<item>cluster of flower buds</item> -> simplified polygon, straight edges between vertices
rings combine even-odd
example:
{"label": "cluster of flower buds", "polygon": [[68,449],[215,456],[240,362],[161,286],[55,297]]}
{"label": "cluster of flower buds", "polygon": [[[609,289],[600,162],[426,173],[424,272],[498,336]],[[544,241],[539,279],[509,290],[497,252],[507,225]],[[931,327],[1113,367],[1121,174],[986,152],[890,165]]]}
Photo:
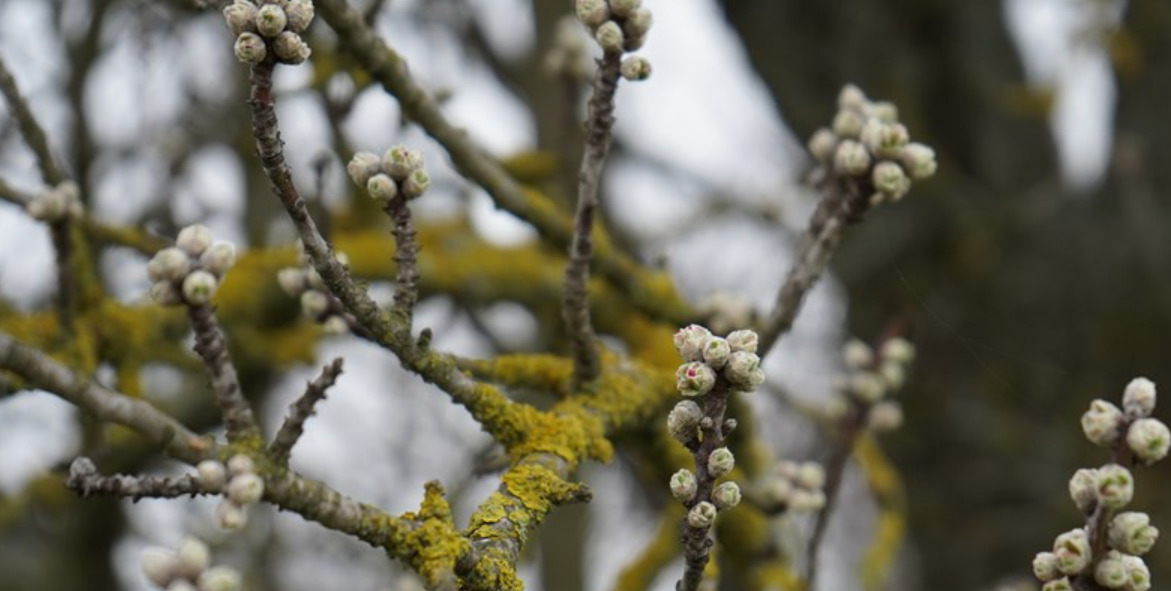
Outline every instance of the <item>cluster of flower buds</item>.
{"label": "cluster of flower buds", "polygon": [[54,187],[45,188],[33,197],[25,206],[26,212],[35,219],[50,222],[56,222],[68,217],[77,218],[81,217],[85,211],[80,198],[80,190],[75,182],[67,180],[60,183]]}
{"label": "cluster of flower buds", "polygon": [[347,165],[347,172],[355,184],[366,189],[371,198],[384,205],[399,197],[409,201],[421,196],[430,188],[430,178],[424,167],[424,161],[422,153],[398,144],[387,150],[382,157],[370,152],[357,152]]}
{"label": "cluster of flower buds", "polygon": [[825,505],[827,500],[824,490],[826,476],[823,466],[815,462],[782,461],[777,463],[771,474],[767,475],[759,485],[760,497],[763,503],[773,512],[785,511],[812,512],[821,510]]}
{"label": "cluster of flower buds", "polygon": [[926,145],[910,141],[906,127],[898,121],[898,109],[890,102],[870,101],[859,88],[853,85],[845,85],[838,98],[838,110],[831,127],[818,129],[810,138],[807,147],[818,162],[837,177],[851,177],[868,180],[873,189],[871,203],[875,205],[885,201],[897,201],[903,198],[910,189],[913,180],[922,180],[933,176],[937,167],[934,150]]}
{"label": "cluster of flower buds", "polygon": [[[300,266],[280,269],[277,276],[278,282],[283,291],[300,302],[302,314],[309,319],[322,325],[323,330],[330,334],[346,334],[349,330],[349,325],[345,318],[342,304],[327,291],[320,275],[312,265],[303,249],[303,243],[297,242]],[[344,253],[338,252],[334,255],[343,266],[348,266],[348,259]]]}
{"label": "cluster of flower buds", "polygon": [[760,366],[760,359],[756,354],[758,336],[753,330],[735,330],[725,338],[715,336],[707,329],[698,325],[690,325],[678,331],[674,337],[674,345],[685,362],[676,371],[677,386],[684,397],[697,397],[705,395],[716,385],[717,371],[734,391],[754,391],[764,380],[764,373]]}
{"label": "cluster of flower buds", "polygon": [[197,467],[198,478],[203,489],[209,492],[222,493],[226,497],[216,506],[215,515],[218,524],[222,529],[233,530],[242,528],[247,522],[246,507],[259,501],[263,497],[265,486],[263,478],[256,474],[253,461],[247,456],[239,454],[229,459],[226,465],[214,460],[203,461]]}
{"label": "cluster of flower buds", "polygon": [[[645,44],[646,36],[653,22],[652,12],[641,5],[641,0],[576,0],[576,14],[578,19],[590,29],[598,45],[608,54],[619,54],[638,50]],[[621,64],[620,73],[625,79],[633,81],[644,80],[650,77],[652,69],[649,60],[639,56],[632,56],[624,59]]]}
{"label": "cluster of flower buds", "polygon": [[211,553],[207,545],[198,539],[187,538],[174,550],[156,547],[148,548],[143,552],[141,565],[144,573],[150,582],[167,591],[236,591],[241,588],[242,578],[239,572],[227,566],[210,566]]}
{"label": "cluster of flower buds", "polygon": [[[1069,482],[1069,493],[1076,506],[1086,515],[1090,525],[1064,533],[1057,537],[1052,551],[1038,553],[1033,562],[1034,574],[1044,583],[1043,591],[1073,590],[1076,578],[1091,578],[1101,587],[1126,591],[1147,591],[1151,586],[1149,569],[1140,556],[1150,551],[1158,538],[1159,532],[1146,513],[1131,511],[1118,512],[1131,502],[1134,492],[1134,479],[1128,468],[1115,462],[1096,469],[1078,469]],[[1155,407],[1156,393],[1154,384],[1145,378],[1136,378],[1129,383],[1123,394],[1123,410],[1104,400],[1095,400],[1082,418],[1083,429],[1088,439],[1095,444],[1115,447],[1115,453],[1128,448],[1135,458],[1149,465],[1167,455],[1169,437],[1167,427],[1149,416]],[[1105,555],[1095,556],[1093,548],[1099,547],[1090,536],[1104,536],[1108,550]]]}
{"label": "cluster of flower buds", "polygon": [[235,246],[229,241],[214,241],[209,229],[196,223],[181,230],[176,240],[176,246],[162,249],[149,261],[147,271],[152,283],[149,296],[158,304],[166,306],[185,304],[192,306],[206,305],[210,302],[222,278],[235,262]]}
{"label": "cluster of flower buds", "polygon": [[543,65],[545,71],[552,75],[563,76],[575,81],[587,81],[593,72],[586,42],[577,20],[571,16],[567,15],[558,21],[552,45],[544,56]]}
{"label": "cluster of flower buds", "polygon": [[293,65],[302,63],[310,56],[311,50],[301,37],[314,17],[315,11],[311,0],[236,0],[222,12],[229,28],[236,37],[235,54],[238,60],[245,63],[261,63],[271,54],[281,63]]}
{"label": "cluster of flower buds", "polygon": [[844,363],[849,373],[838,382],[838,389],[844,393],[865,416],[868,427],[877,432],[891,431],[901,426],[903,419],[902,408],[898,402],[889,398],[905,384],[907,371],[915,356],[915,348],[911,343],[899,336],[885,340],[877,352],[863,341],[853,339],[846,343],[842,352]]}

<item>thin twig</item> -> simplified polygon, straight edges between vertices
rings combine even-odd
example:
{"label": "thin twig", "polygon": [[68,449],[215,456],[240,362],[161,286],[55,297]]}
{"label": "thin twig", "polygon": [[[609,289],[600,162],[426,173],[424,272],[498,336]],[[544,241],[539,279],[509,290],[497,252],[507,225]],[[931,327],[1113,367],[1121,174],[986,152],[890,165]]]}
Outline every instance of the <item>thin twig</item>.
{"label": "thin twig", "polygon": [[413,307],[418,299],[418,286],[419,274],[417,262],[419,249],[416,231],[412,223],[411,213],[404,195],[399,195],[386,204],[385,212],[393,221],[392,230],[396,246],[394,257],[396,265],[396,277],[394,297],[394,309],[403,319],[406,331],[410,332],[413,318]]}
{"label": "thin twig", "polygon": [[66,487],[84,497],[104,495],[126,498],[137,501],[143,498],[173,498],[186,495],[191,497],[212,492],[201,485],[199,480],[193,473],[176,477],[154,476],[135,476],[122,474],[104,475],[99,473],[91,460],[86,457],[77,457],[72,464],[69,476],[65,483]]}
{"label": "thin twig", "polygon": [[865,419],[869,411],[869,405],[855,401],[840,427],[836,443],[825,466],[826,479],[823,489],[825,496],[825,503],[821,510],[816,514],[814,526],[806,551],[807,565],[806,584],[808,589],[813,589],[817,574],[817,560],[820,546],[824,539],[830,517],[835,507],[838,494],[843,478],[846,465],[853,452],[856,438],[865,426]]}
{"label": "thin twig", "polygon": [[9,106],[11,113],[18,123],[22,134],[26,142],[32,150],[36,158],[38,166],[47,184],[53,186],[65,181],[68,177],[53,158],[46,135],[34,116],[27,102],[20,92],[15,80],[2,58],[0,58],[0,90],[4,95]]}
{"label": "thin twig", "polygon": [[260,437],[260,430],[248,401],[243,396],[236,370],[228,351],[226,341],[215,317],[213,308],[209,305],[188,306],[188,313],[195,335],[195,344],[194,349],[202,359],[211,376],[212,388],[216,395],[217,402],[223,417],[228,439],[233,442],[253,440]]}
{"label": "thin twig", "polygon": [[598,204],[598,189],[601,175],[609,149],[614,121],[614,98],[620,76],[621,52],[607,52],[600,61],[592,98],[589,102],[586,143],[578,179],[578,192],[573,234],[565,276],[562,313],[571,342],[575,368],[573,386],[574,390],[597,377],[600,366],[597,340],[590,318],[588,284],[593,246],[592,234],[594,217]]}
{"label": "thin twig", "polygon": [[292,449],[303,433],[305,423],[315,412],[315,405],[326,397],[327,392],[342,372],[343,362],[342,358],[335,358],[330,364],[324,367],[317,378],[308,383],[304,392],[290,407],[289,413],[269,446],[269,457],[280,465],[287,465]]}
{"label": "thin twig", "polygon": [[[703,419],[700,424],[701,438],[686,444],[694,456],[697,486],[696,493],[692,499],[684,504],[688,511],[701,502],[709,502],[717,479],[709,470],[709,460],[713,451],[725,446],[725,441],[735,424],[724,419],[731,386],[721,374],[712,390],[702,400]],[[710,534],[711,527],[692,527],[685,515],[681,523],[682,530],[681,541],[684,553],[685,569],[683,576],[676,584],[676,591],[696,591],[700,584],[714,544]]]}

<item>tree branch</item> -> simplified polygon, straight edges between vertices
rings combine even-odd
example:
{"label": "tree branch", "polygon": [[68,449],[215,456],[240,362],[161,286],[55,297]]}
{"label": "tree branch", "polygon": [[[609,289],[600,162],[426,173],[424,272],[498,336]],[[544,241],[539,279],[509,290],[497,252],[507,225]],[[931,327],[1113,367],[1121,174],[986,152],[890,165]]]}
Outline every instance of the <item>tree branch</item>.
{"label": "tree branch", "polygon": [[231,360],[223,334],[215,318],[213,308],[209,305],[194,305],[187,307],[189,317],[195,333],[195,342],[194,349],[202,359],[211,376],[212,387],[224,419],[228,440],[232,442],[242,442],[259,439],[260,430],[249,404],[243,396],[236,369]]}
{"label": "tree branch", "polygon": [[315,405],[326,397],[327,392],[342,372],[343,362],[342,358],[336,358],[325,367],[317,378],[307,384],[305,391],[290,407],[289,413],[269,447],[268,453],[270,458],[281,465],[287,465],[292,448],[302,435],[305,422],[314,414]]}

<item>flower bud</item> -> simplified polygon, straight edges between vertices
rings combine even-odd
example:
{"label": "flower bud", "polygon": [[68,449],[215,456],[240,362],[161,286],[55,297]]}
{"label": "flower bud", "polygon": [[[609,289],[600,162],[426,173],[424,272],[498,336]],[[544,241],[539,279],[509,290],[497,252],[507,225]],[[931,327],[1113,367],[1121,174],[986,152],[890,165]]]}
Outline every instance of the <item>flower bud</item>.
{"label": "flower bud", "polygon": [[228,483],[226,494],[231,501],[239,505],[247,505],[256,503],[262,498],[265,486],[262,478],[254,473],[245,473],[233,477]]}
{"label": "flower bud", "polygon": [[193,224],[182,229],[179,233],[176,239],[176,246],[183,251],[192,256],[198,257],[212,244],[213,240],[210,230],[205,226],[201,224]]}
{"label": "flower bud", "polygon": [[902,424],[904,419],[902,408],[897,402],[889,401],[880,401],[870,408],[867,418],[867,423],[869,428],[877,432],[888,432],[898,429]]}
{"label": "flower bud", "polygon": [[796,490],[791,493],[788,505],[790,510],[798,512],[811,512],[818,511],[824,508],[826,503],[826,497],[823,491],[819,490],[814,491],[800,490]]}
{"label": "flower bud", "polygon": [[1156,418],[1141,418],[1131,423],[1127,433],[1126,441],[1132,452],[1141,460],[1148,465],[1165,457],[1171,445],[1171,433],[1166,425]]}
{"label": "flower bud", "polygon": [[831,126],[834,133],[841,138],[855,140],[859,138],[865,122],[863,115],[854,110],[839,110],[833,120]]}
{"label": "flower bud", "polygon": [[622,28],[625,38],[624,48],[628,51],[634,51],[642,47],[645,41],[646,36],[653,23],[653,15],[651,11],[645,7],[641,7],[628,14]]}
{"label": "flower bud", "polygon": [[1089,409],[1081,416],[1081,424],[1084,433],[1088,440],[1099,446],[1109,446],[1119,437],[1119,428],[1124,421],[1123,413],[1113,404],[1100,398],[1091,402]]}
{"label": "flower bud", "polygon": [[241,576],[238,571],[229,567],[221,566],[217,566],[207,570],[200,576],[198,581],[199,591],[238,591],[242,585],[242,581]]}
{"label": "flower bud", "polygon": [[620,72],[623,78],[629,81],[640,81],[648,79],[652,73],[652,67],[650,61],[643,57],[639,56],[633,56],[623,60],[620,67]]}
{"label": "flower bud", "polygon": [[391,177],[386,174],[379,173],[372,176],[367,183],[367,191],[371,198],[383,204],[387,203],[394,199],[398,193],[398,187],[395,181]]}
{"label": "flower bud", "polygon": [[609,19],[610,15],[610,11],[606,0],[577,0],[575,4],[575,10],[577,18],[584,24],[592,28],[599,27]]}
{"label": "flower bud", "polygon": [[872,175],[872,180],[876,190],[892,201],[897,201],[904,197],[910,188],[911,182],[899,165],[889,161],[882,161],[875,165]]}
{"label": "flower bud", "polygon": [[721,447],[712,451],[708,458],[708,472],[714,478],[719,478],[731,472],[735,465],[735,461],[733,453],[726,447]]}
{"label": "flower bud", "polygon": [[407,200],[413,200],[423,195],[429,189],[431,181],[427,172],[421,168],[417,168],[411,172],[403,182],[402,193]]}
{"label": "flower bud", "polygon": [[714,369],[719,369],[725,366],[729,359],[732,352],[730,345],[725,339],[718,337],[712,337],[708,341],[704,348],[702,353],[704,362]]}
{"label": "flower bud", "polygon": [[48,189],[38,194],[26,204],[25,209],[28,214],[35,219],[43,221],[56,221],[61,219],[66,215],[68,208],[68,204],[59,192],[52,189]]}
{"label": "flower bud", "polygon": [[308,280],[303,269],[292,267],[279,269],[277,277],[278,283],[283,291],[290,296],[295,297],[299,297],[308,287]]}
{"label": "flower bud", "polygon": [[204,305],[209,303],[216,290],[218,283],[214,275],[206,271],[201,270],[197,270],[187,275],[183,282],[182,289],[184,300],[189,304],[196,306]]}
{"label": "flower bud", "polygon": [[771,504],[779,506],[788,504],[790,496],[793,491],[793,486],[790,480],[786,478],[778,476],[774,476],[767,479],[761,487],[762,496]]}
{"label": "flower bud", "polygon": [[861,134],[861,140],[868,150],[878,158],[893,159],[900,158],[903,152],[902,148],[909,142],[909,136],[906,127],[899,123],[884,123],[873,117],[864,124]]}
{"label": "flower bud", "polygon": [[871,101],[866,104],[863,109],[865,115],[881,122],[890,124],[897,123],[898,119],[898,111],[897,106],[888,101]]}
{"label": "flower bud", "polygon": [[155,282],[164,281],[180,281],[189,273],[191,264],[189,255],[179,248],[169,247],[157,252],[148,263],[147,271],[150,279]]}
{"label": "flower bud", "polygon": [[926,179],[934,175],[937,169],[935,151],[930,147],[922,143],[912,142],[902,147],[899,160],[913,180],[921,180]]}
{"label": "flower bud", "polygon": [[214,513],[217,524],[221,529],[228,530],[237,530],[242,528],[247,522],[247,514],[243,507],[229,500],[225,500],[216,505]]}
{"label": "flower bud", "polygon": [[754,390],[763,380],[763,373],[759,367],[760,359],[756,354],[743,351],[737,351],[730,354],[724,368],[724,375],[732,384]]}
{"label": "flower bud", "polygon": [[287,28],[291,31],[297,33],[301,33],[305,31],[313,19],[315,14],[315,10],[311,0],[289,0],[285,7],[285,11],[287,19]]}
{"label": "flower bud", "polygon": [[1043,586],[1041,591],[1072,591],[1073,588],[1071,583],[1067,577],[1060,577],[1062,578],[1055,579],[1048,582]]}
{"label": "flower bud", "polygon": [[1143,376],[1130,381],[1124,390],[1123,399],[1123,406],[1128,418],[1135,419],[1148,416],[1153,412],[1156,402],[1156,384]]}
{"label": "flower bud", "polygon": [[824,486],[825,480],[825,472],[823,467],[819,464],[815,462],[805,462],[798,465],[794,479],[799,485],[807,489],[815,490],[820,489]]}
{"label": "flower bud", "polygon": [[876,402],[883,397],[886,392],[886,382],[873,372],[859,372],[851,376],[848,385],[848,390],[854,397],[863,402],[870,403]]}
{"label": "flower bud", "polygon": [[234,48],[234,52],[237,60],[243,63],[259,63],[265,59],[267,52],[265,41],[260,36],[255,33],[249,32],[243,32],[237,38]]}
{"label": "flower bud", "polygon": [[315,289],[311,289],[302,293],[300,297],[301,309],[304,316],[312,320],[317,320],[330,308],[330,302],[328,296],[324,293]]}
{"label": "flower bud", "polygon": [[315,267],[310,267],[305,270],[307,280],[311,288],[323,291],[325,290],[323,279]]}
{"label": "flower bud", "polygon": [[246,0],[237,0],[234,4],[227,7],[223,10],[223,14],[230,30],[234,36],[238,36],[245,32],[255,32],[255,25],[254,21],[256,16],[257,10],[256,6]]}
{"label": "flower bud", "polygon": [[1134,555],[1140,555],[1148,553],[1157,540],[1159,535],[1158,529],[1150,524],[1150,517],[1146,513],[1129,511],[1117,514],[1109,524],[1108,537],[1110,547],[1121,552]]}
{"label": "flower bud", "polygon": [[1147,591],[1151,588],[1150,579],[1150,573],[1148,567],[1142,559],[1136,556],[1121,554],[1119,558],[1126,568],[1127,575],[1127,579],[1123,589],[1126,591]]}
{"label": "flower bud", "polygon": [[335,335],[343,335],[349,333],[349,324],[344,317],[337,315],[331,315],[322,322],[322,329],[326,334]]}
{"label": "flower bud", "polygon": [[807,142],[807,148],[816,161],[822,164],[827,164],[833,158],[838,140],[837,136],[829,129],[824,127],[816,130]]}
{"label": "flower bud", "polygon": [[204,460],[199,463],[196,468],[201,487],[205,490],[218,492],[226,484],[227,478],[227,473],[226,468],[221,462],[214,460]]}
{"label": "flower bud", "polygon": [[277,35],[273,43],[273,50],[278,59],[287,64],[294,65],[302,63],[310,57],[312,52],[310,47],[304,41],[299,34],[292,31],[283,31]]}
{"label": "flower bud", "polygon": [[710,502],[704,501],[695,505],[689,512],[687,518],[687,522],[692,528],[703,529],[711,527],[716,517],[717,511],[716,507]]}
{"label": "flower bud", "polygon": [[1038,552],[1033,561],[1033,572],[1037,579],[1044,582],[1057,578],[1060,574],[1057,565],[1057,556],[1051,552]]}
{"label": "flower bud", "polygon": [[669,412],[667,420],[668,429],[674,438],[685,444],[696,438],[697,427],[702,416],[702,412],[698,404],[690,400],[685,400],[676,404],[674,408]]}
{"label": "flower bud", "polygon": [[387,150],[382,159],[383,170],[392,178],[399,181],[406,180],[412,172],[424,168],[424,159],[421,152],[410,149],[402,145],[396,145]]}
{"label": "flower bud", "polygon": [[903,365],[893,362],[885,361],[879,367],[877,372],[879,376],[884,382],[888,391],[895,391],[901,389],[905,383],[906,375]]}
{"label": "flower bud", "polygon": [[755,354],[758,346],[758,336],[755,331],[747,329],[742,329],[731,332],[726,339],[733,353],[740,352]]}
{"label": "flower bud", "polygon": [[741,491],[737,483],[733,482],[724,482],[719,485],[712,491],[711,496],[713,502],[718,510],[725,510],[734,507],[740,503],[741,499]]}
{"label": "flower bud", "polygon": [[1091,551],[1088,538],[1084,529],[1077,528],[1059,535],[1055,540],[1053,552],[1056,557],[1058,570],[1065,575],[1075,575],[1080,573],[1089,565],[1091,558]]}
{"label": "flower bud", "polygon": [[693,362],[681,365],[676,372],[677,386],[683,396],[692,397],[707,394],[713,387],[716,381],[716,375],[712,368],[701,362]]}
{"label": "flower bud", "polygon": [[346,168],[348,174],[353,182],[360,187],[366,187],[369,179],[381,171],[382,159],[376,154],[369,152],[358,152],[353,155]]}
{"label": "flower bud", "polygon": [[1089,511],[1097,501],[1097,490],[1098,474],[1096,469],[1083,468],[1076,471],[1069,481],[1069,493],[1076,506],[1084,513]]}
{"label": "flower bud", "polygon": [[894,337],[885,341],[882,346],[881,355],[883,359],[906,365],[912,362],[915,356],[915,349],[913,345],[905,339],[898,337]]}
{"label": "flower bud", "polygon": [[855,176],[863,174],[869,169],[871,162],[870,154],[863,145],[853,139],[845,139],[838,144],[834,157],[834,171],[840,175]]}
{"label": "flower bud", "polygon": [[149,291],[149,296],[153,301],[162,306],[173,306],[181,304],[182,300],[179,292],[175,285],[169,281],[161,281],[153,284]]}
{"label": "flower bud", "polygon": [[618,53],[622,52],[625,39],[622,28],[615,22],[611,20],[606,22],[599,26],[595,32],[595,39],[605,52],[610,53]]}
{"label": "flower bud", "polygon": [[846,84],[841,90],[837,98],[837,102],[839,110],[853,110],[861,112],[867,107],[869,101],[863,91],[857,86],[853,84]]}
{"label": "flower bud", "polygon": [[185,579],[177,579],[166,587],[166,591],[201,591],[192,582]]}
{"label": "flower bud", "polygon": [[695,496],[698,484],[695,476],[690,470],[682,469],[672,475],[670,482],[670,489],[674,498],[682,503],[686,503],[692,500]]}
{"label": "flower bud", "polygon": [[1119,509],[1125,506],[1132,500],[1134,491],[1132,475],[1128,469],[1120,465],[1111,463],[1101,467],[1097,472],[1097,483],[1098,501],[1103,505],[1112,509]]}
{"label": "flower bud", "polygon": [[712,334],[705,328],[699,325],[692,324],[677,331],[674,336],[674,344],[679,355],[686,361],[698,361],[702,359],[702,353],[708,341],[712,338]]}
{"label": "flower bud", "polygon": [[210,551],[207,545],[198,539],[188,537],[181,542],[176,552],[178,563],[178,574],[183,577],[194,580],[210,565]]}
{"label": "flower bud", "polygon": [[234,264],[236,259],[235,247],[231,242],[223,241],[217,241],[200,255],[200,265],[205,269],[218,277],[222,277]]}
{"label": "flower bud", "polygon": [[255,473],[255,467],[251,458],[243,454],[236,454],[229,459],[227,465],[227,469],[232,476],[238,476],[244,474]]}
{"label": "flower bud", "polygon": [[641,0],[609,0],[609,4],[612,14],[619,17],[626,17],[641,6]]}
{"label": "flower bud", "polygon": [[1122,587],[1126,583],[1128,576],[1126,564],[1121,559],[1121,554],[1112,551],[1103,559],[1099,561],[1094,571],[1094,580],[1101,585],[1110,589],[1117,589]]}
{"label": "flower bud", "polygon": [[259,8],[256,15],[255,22],[257,30],[262,36],[272,38],[277,36],[284,30],[287,23],[287,16],[282,7],[276,4],[266,4]]}
{"label": "flower bud", "polygon": [[871,347],[859,339],[851,339],[842,347],[842,356],[845,364],[848,368],[857,370],[864,369],[872,365],[874,360],[874,354]]}
{"label": "flower bud", "polygon": [[178,574],[179,562],[174,552],[161,548],[148,547],[142,552],[141,563],[143,572],[152,583],[161,587],[166,587]]}

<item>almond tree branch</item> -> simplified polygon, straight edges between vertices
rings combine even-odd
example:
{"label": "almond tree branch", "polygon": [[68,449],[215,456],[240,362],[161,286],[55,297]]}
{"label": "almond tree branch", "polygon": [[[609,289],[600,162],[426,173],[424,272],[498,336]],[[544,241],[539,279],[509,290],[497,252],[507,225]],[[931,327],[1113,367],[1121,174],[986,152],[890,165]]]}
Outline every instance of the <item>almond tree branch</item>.
{"label": "almond tree branch", "polygon": [[223,416],[229,442],[242,442],[258,440],[261,436],[259,427],[248,402],[243,395],[235,367],[231,360],[223,334],[215,318],[213,308],[209,305],[187,306],[188,315],[195,333],[195,343],[194,348],[210,372],[212,387],[216,395],[217,403]]}
{"label": "almond tree branch", "polygon": [[270,458],[281,465],[287,465],[291,451],[303,432],[305,422],[314,414],[315,405],[326,397],[328,389],[334,385],[343,368],[343,358],[336,358],[325,367],[317,378],[307,384],[305,391],[290,407],[289,413],[269,447],[268,452]]}
{"label": "almond tree branch", "polygon": [[599,202],[598,191],[601,175],[610,146],[614,116],[614,98],[620,76],[622,52],[607,52],[600,61],[592,97],[588,105],[587,138],[578,179],[578,193],[574,227],[569,253],[569,262],[566,269],[562,307],[562,314],[571,340],[574,362],[573,391],[597,377],[600,367],[597,339],[590,318],[588,284],[593,246],[592,232],[594,215]]}

